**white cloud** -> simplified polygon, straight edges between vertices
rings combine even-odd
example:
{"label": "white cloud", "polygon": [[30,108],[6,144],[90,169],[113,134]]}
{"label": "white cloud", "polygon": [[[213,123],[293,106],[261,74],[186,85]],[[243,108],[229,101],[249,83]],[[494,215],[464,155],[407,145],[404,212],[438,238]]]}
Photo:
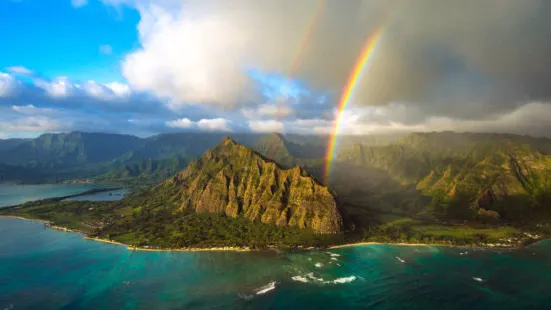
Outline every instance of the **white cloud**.
{"label": "white cloud", "polygon": [[24,106],[20,106],[12,105],[11,110],[16,112],[20,114],[33,115],[40,115],[49,114],[53,112],[54,112],[54,110],[49,108],[38,108],[31,104]]}
{"label": "white cloud", "polygon": [[229,125],[229,121],[225,119],[221,118],[207,119],[200,119],[199,121],[195,122],[187,118],[183,118],[175,120],[166,122],[166,126],[173,128],[196,128],[207,131],[232,131]]}
{"label": "white cloud", "polygon": [[116,96],[121,97],[128,97],[132,92],[129,86],[126,84],[116,82],[112,82],[104,85],[109,88]]}
{"label": "white cloud", "polygon": [[128,85],[126,84],[115,82],[104,84],[92,80],[82,83],[74,83],[66,77],[58,77],[50,81],[42,79],[35,79],[35,85],[40,88],[46,91],[49,96],[56,98],[64,98],[79,95],[85,95],[107,101],[126,99],[132,95],[132,91]]}
{"label": "white cloud", "polygon": [[27,75],[32,75],[33,73],[33,71],[22,66],[14,66],[6,68],[8,71],[14,74]]}
{"label": "white cloud", "polygon": [[118,99],[125,98],[131,95],[131,91],[128,85],[115,82],[107,84],[102,84],[91,80],[85,83],[77,86],[77,87],[83,90],[87,95],[98,98],[104,100],[114,100]]}
{"label": "white cloud", "polygon": [[111,46],[109,45],[100,45],[99,50],[101,54],[107,55],[111,55],[113,51]]}
{"label": "white cloud", "polygon": [[82,7],[88,4],[88,0],[71,0],[71,2],[72,6],[77,8]]}
{"label": "white cloud", "polygon": [[74,94],[76,88],[74,84],[70,82],[67,77],[58,77],[51,81],[40,79],[35,80],[35,85],[41,88],[46,91],[49,96],[58,98],[67,97]]}
{"label": "white cloud", "polygon": [[251,121],[248,121],[248,125],[251,131],[256,132],[283,132],[284,128],[284,124],[282,122],[274,120],[255,120]]}
{"label": "white cloud", "polygon": [[18,83],[14,77],[7,73],[0,72],[0,98],[10,96],[14,94],[17,88]]}
{"label": "white cloud", "polygon": [[202,119],[197,122],[197,127],[204,130],[215,131],[232,131],[229,127],[229,123],[226,119],[220,118],[216,118],[214,119]]}
{"label": "white cloud", "polygon": [[31,117],[26,117],[8,121],[0,121],[0,130],[7,132],[57,132],[63,130],[65,127],[58,121],[47,117],[41,116],[29,116]]}
{"label": "white cloud", "polygon": [[167,122],[167,126],[173,128],[191,128],[194,126],[194,122],[187,118],[181,118],[181,119],[170,121]]}
{"label": "white cloud", "polygon": [[253,109],[242,109],[241,111],[244,116],[250,119],[266,116],[267,117],[282,117],[282,118],[290,116],[294,114],[294,110],[285,104],[281,105],[275,104],[262,104],[257,107]]}

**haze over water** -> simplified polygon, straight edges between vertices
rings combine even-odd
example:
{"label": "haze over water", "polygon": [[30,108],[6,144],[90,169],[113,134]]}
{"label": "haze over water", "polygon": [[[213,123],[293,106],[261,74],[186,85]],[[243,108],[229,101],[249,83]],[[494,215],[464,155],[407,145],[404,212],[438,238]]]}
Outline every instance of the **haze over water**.
{"label": "haze over water", "polygon": [[449,248],[423,246],[417,247],[382,245],[372,245],[344,248],[336,250],[298,253],[168,252],[129,252],[125,247],[86,240],[81,235],[45,229],[42,223],[1,217],[0,219],[0,309],[211,309],[215,308],[326,309],[353,307],[375,309],[547,309],[551,298],[551,242],[544,241],[520,250],[492,250]]}

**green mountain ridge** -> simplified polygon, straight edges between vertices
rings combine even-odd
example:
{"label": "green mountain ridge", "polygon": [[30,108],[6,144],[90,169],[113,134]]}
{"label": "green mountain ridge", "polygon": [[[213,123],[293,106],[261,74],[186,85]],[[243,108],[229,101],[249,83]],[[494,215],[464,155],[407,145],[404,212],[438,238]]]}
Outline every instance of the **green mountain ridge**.
{"label": "green mountain ridge", "polygon": [[[266,156],[228,138],[210,149],[180,172],[155,186],[137,192],[119,201],[102,203],[49,201],[40,204],[30,203],[8,210],[0,210],[2,214],[44,219],[64,227],[74,228],[100,238],[146,247],[178,248],[182,247],[245,246],[256,248],[277,247],[322,246],[362,241],[495,246],[519,246],[550,235],[551,203],[550,154],[545,153],[549,140],[517,136],[449,133],[435,134],[411,134],[391,144],[360,144],[342,147],[334,163],[328,189],[312,176],[323,174],[324,158],[311,159],[311,165],[300,165],[286,169],[271,157],[288,158],[291,165],[302,161],[283,135],[267,135],[255,144]],[[113,172],[117,176],[135,178],[170,170],[173,166],[151,159]],[[306,140],[302,145],[306,150],[308,145]]]}
{"label": "green mountain ridge", "polygon": [[180,210],[191,209],[198,213],[221,213],[233,218],[244,216],[250,220],[280,226],[295,226],[301,228],[308,228],[319,233],[335,233],[341,230],[342,222],[335,200],[327,188],[321,185],[300,167],[285,170],[273,162],[268,160],[251,149],[239,144],[230,138],[226,138],[220,144],[204,153],[199,159],[193,162],[183,171],[153,189],[152,194],[158,191],[170,196]]}

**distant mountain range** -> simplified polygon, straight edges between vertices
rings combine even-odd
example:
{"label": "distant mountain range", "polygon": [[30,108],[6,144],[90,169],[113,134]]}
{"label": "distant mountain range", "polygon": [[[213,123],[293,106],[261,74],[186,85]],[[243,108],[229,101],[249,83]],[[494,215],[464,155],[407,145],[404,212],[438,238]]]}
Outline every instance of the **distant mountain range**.
{"label": "distant mountain range", "polygon": [[[95,228],[93,235],[132,244],[172,246],[245,245],[265,246],[276,243],[289,245],[341,243],[350,240],[475,244],[497,242],[510,245],[534,239],[536,235],[522,231],[541,231],[543,235],[551,234],[551,140],[524,136],[443,132],[439,133],[415,133],[392,141],[356,143],[362,139],[355,137],[342,145],[333,163],[333,172],[326,184],[322,184],[325,165],[324,148],[316,139],[311,146],[309,137],[292,136],[290,140],[282,134],[236,136],[253,147],[248,147],[229,137],[224,138],[197,157],[197,153],[215,140],[217,135],[187,134],[164,135],[145,139],[123,136],[116,136],[141,145],[129,152],[123,142],[120,152],[110,151],[108,155],[95,153],[92,148],[74,147],[79,144],[90,146],[96,144],[80,142],[64,147],[58,142],[48,144],[50,151],[65,155],[66,161],[57,161],[78,168],[78,158],[86,158],[85,163],[102,163],[115,155],[119,166],[97,178],[107,181],[122,180],[154,180],[158,183],[110,205],[98,203],[91,214],[82,212],[87,206],[77,202],[36,205],[7,213],[52,218]],[[4,166],[0,170],[17,175],[26,174],[34,165]],[[34,140],[16,142],[13,149],[20,149]],[[319,239],[318,234],[336,236]],[[52,154],[43,157],[55,161]],[[49,138],[57,142],[61,137]],[[146,153],[153,158],[144,159]],[[35,142],[42,149],[47,147]]]}

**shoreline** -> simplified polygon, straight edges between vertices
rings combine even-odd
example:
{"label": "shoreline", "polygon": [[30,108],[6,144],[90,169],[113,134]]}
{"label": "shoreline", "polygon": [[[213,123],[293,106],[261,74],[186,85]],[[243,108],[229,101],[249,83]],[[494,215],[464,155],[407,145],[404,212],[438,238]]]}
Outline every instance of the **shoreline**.
{"label": "shoreline", "polygon": [[[5,215],[0,215],[0,218],[11,218],[20,220],[33,221],[44,223],[48,228],[59,231],[76,233],[82,235],[83,239],[117,245],[126,247],[128,251],[159,252],[206,252],[210,251],[215,252],[240,252],[263,251],[268,251],[271,249],[261,249],[257,250],[246,247],[211,247],[199,248],[195,247],[183,248],[165,248],[143,247],[134,246],[111,240],[93,237],[91,237],[80,231],[59,226],[52,225],[50,221],[38,219],[30,219],[19,216]],[[325,247],[315,247],[299,250],[302,251],[331,250],[352,247],[371,245],[410,246],[408,247],[419,246],[454,247],[461,248],[514,249],[519,249],[530,244],[536,243],[545,239],[538,239],[528,244],[518,245],[506,245],[506,246],[490,244],[484,245],[456,245],[448,243],[435,244],[413,243],[405,243],[401,242],[397,243],[370,242],[361,242],[333,245]]]}
{"label": "shoreline", "polygon": [[351,247],[369,245],[384,245],[405,246],[437,246],[458,247],[473,247],[471,246],[465,246],[449,244],[435,244],[413,243],[404,243],[402,242],[398,243],[394,243],[372,242],[358,242],[356,243],[352,243],[337,245],[329,246],[328,249],[337,249]]}

